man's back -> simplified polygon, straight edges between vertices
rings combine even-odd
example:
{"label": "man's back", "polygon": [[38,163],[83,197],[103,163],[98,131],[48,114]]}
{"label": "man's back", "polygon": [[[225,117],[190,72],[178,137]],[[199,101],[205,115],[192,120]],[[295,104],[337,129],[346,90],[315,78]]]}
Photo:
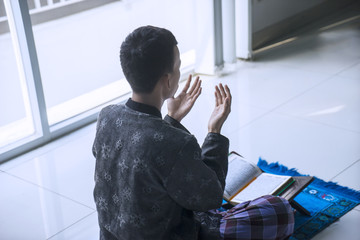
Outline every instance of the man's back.
{"label": "man's back", "polygon": [[[97,207],[102,234],[113,236],[119,239],[175,239],[177,235],[187,239],[196,239],[196,227],[192,211],[184,209],[186,207],[192,210],[205,210],[218,206],[219,196],[214,190],[214,186],[219,188],[218,192],[222,195],[222,186],[218,183],[218,179],[212,170],[207,168],[201,161],[201,150],[193,136],[182,130],[172,126],[157,116],[137,111],[122,105],[114,105],[106,108],[101,112],[98,121],[97,133],[93,150],[97,160],[95,178],[96,184],[94,192],[94,196]],[[207,170],[199,176],[194,170],[200,167]],[[209,197],[209,202],[203,201],[202,196]],[[215,192],[210,196],[206,192]],[[197,186],[192,186],[195,181]],[[207,209],[202,209],[203,205]],[[183,168],[184,163],[187,167]]]}

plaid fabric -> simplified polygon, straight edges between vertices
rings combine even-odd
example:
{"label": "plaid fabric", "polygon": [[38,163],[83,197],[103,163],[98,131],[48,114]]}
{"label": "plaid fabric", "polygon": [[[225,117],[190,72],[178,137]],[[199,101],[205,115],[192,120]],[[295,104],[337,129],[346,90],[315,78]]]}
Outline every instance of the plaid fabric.
{"label": "plaid fabric", "polygon": [[256,199],[239,204],[225,212],[217,212],[223,216],[220,222],[220,234],[222,239],[286,239],[293,233],[294,225],[294,217],[292,209],[288,201],[280,197],[276,197],[268,195]]}

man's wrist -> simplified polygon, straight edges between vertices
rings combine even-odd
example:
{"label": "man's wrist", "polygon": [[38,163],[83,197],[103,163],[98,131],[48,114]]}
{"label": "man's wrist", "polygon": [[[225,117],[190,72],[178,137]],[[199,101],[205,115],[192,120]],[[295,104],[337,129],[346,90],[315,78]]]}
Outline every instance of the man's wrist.
{"label": "man's wrist", "polygon": [[220,129],[212,128],[208,128],[208,132],[211,133],[216,133],[220,134],[221,130]]}
{"label": "man's wrist", "polygon": [[178,116],[175,114],[168,112],[168,115],[175,120],[179,122],[181,122],[182,118],[179,116]]}

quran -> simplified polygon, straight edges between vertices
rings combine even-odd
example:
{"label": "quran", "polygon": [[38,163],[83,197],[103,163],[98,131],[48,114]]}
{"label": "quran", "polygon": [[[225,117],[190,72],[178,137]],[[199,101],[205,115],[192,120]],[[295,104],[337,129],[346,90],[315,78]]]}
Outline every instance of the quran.
{"label": "quran", "polygon": [[228,158],[229,162],[224,193],[224,199],[233,204],[237,204],[266,195],[273,195],[277,196],[279,195],[294,183],[295,179],[290,176],[277,175],[269,173],[265,173],[255,164],[247,160],[235,152],[231,152]]}

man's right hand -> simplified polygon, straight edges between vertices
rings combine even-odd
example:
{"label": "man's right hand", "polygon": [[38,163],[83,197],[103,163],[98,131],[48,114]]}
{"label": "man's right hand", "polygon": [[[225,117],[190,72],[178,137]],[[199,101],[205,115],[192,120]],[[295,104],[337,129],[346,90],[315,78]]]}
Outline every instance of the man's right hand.
{"label": "man's right hand", "polygon": [[230,91],[230,90],[226,84],[225,87],[220,83],[219,86],[215,86],[215,108],[210,118],[208,125],[208,131],[214,133],[220,133],[221,129],[231,110],[231,105],[232,97]]}

